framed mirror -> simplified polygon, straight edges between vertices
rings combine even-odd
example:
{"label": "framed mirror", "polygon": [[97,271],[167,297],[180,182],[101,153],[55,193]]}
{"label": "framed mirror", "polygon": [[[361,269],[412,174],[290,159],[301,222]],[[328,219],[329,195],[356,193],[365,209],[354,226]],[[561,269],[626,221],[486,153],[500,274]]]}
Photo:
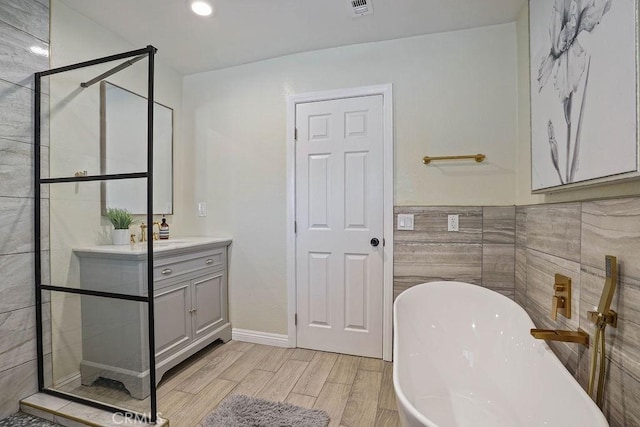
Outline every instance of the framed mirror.
{"label": "framed mirror", "polygon": [[[101,174],[117,174],[147,172],[147,98],[111,83],[104,81],[100,83],[100,128]],[[173,109],[156,102],[154,102],[154,117],[153,168],[154,173],[153,214],[173,214]],[[125,209],[134,214],[146,214],[147,208],[146,191],[147,179],[124,179],[105,182],[101,184],[101,208],[104,216],[107,208],[116,208]]]}

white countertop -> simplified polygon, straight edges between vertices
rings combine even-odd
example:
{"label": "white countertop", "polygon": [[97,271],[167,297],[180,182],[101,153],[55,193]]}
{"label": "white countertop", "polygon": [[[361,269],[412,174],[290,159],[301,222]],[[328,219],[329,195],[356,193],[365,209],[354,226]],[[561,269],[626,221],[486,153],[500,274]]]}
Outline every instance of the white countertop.
{"label": "white countertop", "polygon": [[[153,250],[154,256],[159,255],[167,255],[172,252],[202,246],[228,246],[233,240],[227,237],[177,237],[164,240],[159,240],[153,241]],[[118,257],[130,257],[139,258],[147,255],[148,246],[147,242],[125,245],[100,245],[74,248],[73,251],[80,256],[105,255],[110,255]]]}

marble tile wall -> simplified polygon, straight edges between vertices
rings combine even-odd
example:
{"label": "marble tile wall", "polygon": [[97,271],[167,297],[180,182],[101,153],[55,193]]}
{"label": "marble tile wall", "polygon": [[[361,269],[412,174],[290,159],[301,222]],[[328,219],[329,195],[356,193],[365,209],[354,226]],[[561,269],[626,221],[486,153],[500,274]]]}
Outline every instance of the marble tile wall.
{"label": "marble tile wall", "polygon": [[[18,410],[19,400],[37,391],[35,315],[33,283],[34,258],[33,249],[33,153],[34,145],[33,130],[34,72],[49,69],[49,58],[41,53],[49,49],[49,0],[1,0],[0,5],[0,391],[0,419],[4,418]],[[45,226],[44,232],[45,244],[48,233]],[[48,210],[48,204],[45,200],[43,208]]]}
{"label": "marble tile wall", "polygon": [[[589,332],[593,340],[594,325],[587,319],[587,312],[597,307],[605,282],[604,255],[613,255],[618,258],[619,280],[612,307],[619,315],[617,328],[608,327],[606,336],[607,350],[607,378],[604,411],[612,427],[640,425],[640,197],[575,203],[553,204],[516,207],[516,219],[515,300],[528,311],[538,328],[579,329]],[[568,369],[586,389],[589,375],[589,364],[592,350],[575,344],[553,343],[552,347]],[[556,272],[572,277],[572,319],[567,319],[559,316],[557,322],[550,319],[553,277]]]}
{"label": "marble tile wall", "polygon": [[[395,207],[397,225],[397,213],[414,214],[414,231],[394,230],[394,297],[414,285],[430,281],[445,280],[455,280],[480,285],[497,291],[511,298],[515,297],[515,207]],[[459,232],[447,232],[447,221],[450,214],[459,214]]]}

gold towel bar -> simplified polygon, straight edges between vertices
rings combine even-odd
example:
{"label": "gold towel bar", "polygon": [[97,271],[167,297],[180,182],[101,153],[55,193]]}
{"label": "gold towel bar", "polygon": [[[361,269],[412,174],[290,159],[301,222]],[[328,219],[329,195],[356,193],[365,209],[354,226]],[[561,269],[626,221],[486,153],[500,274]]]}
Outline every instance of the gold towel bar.
{"label": "gold towel bar", "polygon": [[445,156],[435,157],[425,156],[423,159],[423,164],[429,164],[433,161],[442,160],[450,160],[471,159],[475,159],[476,162],[482,162],[487,157],[483,154],[478,154],[474,155],[470,155],[452,156]]}

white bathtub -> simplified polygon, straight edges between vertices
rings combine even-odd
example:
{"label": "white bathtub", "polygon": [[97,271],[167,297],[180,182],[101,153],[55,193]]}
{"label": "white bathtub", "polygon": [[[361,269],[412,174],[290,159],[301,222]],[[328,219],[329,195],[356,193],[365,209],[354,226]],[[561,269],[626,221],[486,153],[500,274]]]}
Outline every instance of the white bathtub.
{"label": "white bathtub", "polygon": [[530,334],[530,329],[535,327],[529,316],[519,305],[502,295],[478,286],[457,282],[432,282],[413,287],[399,295],[394,305],[394,352],[393,379],[402,426],[457,427],[552,427],[556,426],[607,427],[608,423],[600,410],[560,362],[544,341],[534,339]]}

